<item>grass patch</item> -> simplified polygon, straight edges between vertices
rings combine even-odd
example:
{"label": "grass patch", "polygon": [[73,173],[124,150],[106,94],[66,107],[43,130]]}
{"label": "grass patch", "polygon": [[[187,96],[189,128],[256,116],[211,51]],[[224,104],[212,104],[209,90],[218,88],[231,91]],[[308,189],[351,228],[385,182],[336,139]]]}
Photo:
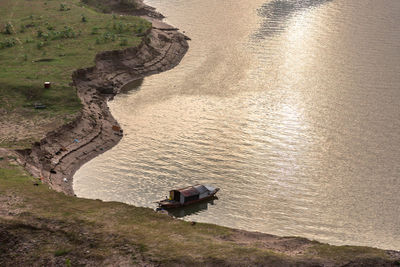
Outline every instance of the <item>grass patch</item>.
{"label": "grass patch", "polygon": [[[76,90],[71,84],[71,75],[74,70],[94,65],[93,61],[96,54],[101,51],[121,49],[125,46],[136,46],[141,42],[143,34],[152,24],[141,18],[130,16],[114,16],[110,14],[99,13],[78,0],[65,1],[59,0],[43,0],[25,1],[3,0],[0,4],[0,59],[2,63],[0,67],[0,114],[4,111],[18,113],[30,113],[26,110],[35,111],[33,106],[37,101],[48,107],[35,115],[45,118],[54,117],[54,120],[59,120],[77,113],[81,107],[80,101],[76,94]],[[49,81],[53,83],[50,89],[45,89],[43,85],[45,81]]]}

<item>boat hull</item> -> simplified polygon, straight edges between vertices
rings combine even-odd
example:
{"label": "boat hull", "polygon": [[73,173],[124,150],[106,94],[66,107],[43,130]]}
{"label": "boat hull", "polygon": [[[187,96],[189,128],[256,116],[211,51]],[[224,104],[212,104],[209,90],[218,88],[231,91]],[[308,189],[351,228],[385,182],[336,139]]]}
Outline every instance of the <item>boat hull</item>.
{"label": "boat hull", "polygon": [[214,192],[207,196],[203,198],[186,202],[182,204],[182,203],[174,201],[166,200],[165,200],[158,202],[159,206],[164,209],[170,209],[183,207],[197,203],[213,199],[218,198],[214,195],[219,191],[217,190],[214,191]]}

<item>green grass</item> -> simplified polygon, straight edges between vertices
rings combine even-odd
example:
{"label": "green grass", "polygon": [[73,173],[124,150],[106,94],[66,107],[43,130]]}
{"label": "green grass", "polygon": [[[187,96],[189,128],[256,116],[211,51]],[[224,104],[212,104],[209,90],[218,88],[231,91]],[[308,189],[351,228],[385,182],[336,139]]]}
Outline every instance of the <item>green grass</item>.
{"label": "green grass", "polygon": [[[83,199],[69,196],[53,191],[46,184],[33,185],[38,180],[28,175],[18,166],[5,165],[8,157],[5,157],[0,166],[0,199],[4,196],[13,196],[17,201],[8,208],[17,215],[5,222],[0,215],[0,228],[5,225],[10,236],[15,236],[21,243],[35,241],[35,247],[17,256],[26,259],[22,263],[27,264],[37,256],[37,265],[54,257],[64,262],[69,258],[72,265],[87,264],[87,261],[101,262],[115,255],[126,257],[133,263],[140,259],[156,264],[167,265],[181,264],[186,265],[195,264],[229,265],[233,264],[252,265],[273,265],[271,266],[320,263],[341,264],[356,260],[360,263],[377,264],[392,263],[382,250],[366,247],[344,246],[334,246],[313,242],[304,254],[296,256],[289,255],[267,249],[259,245],[260,239],[243,243],[228,240],[234,234],[232,229],[215,225],[199,223],[193,226],[189,222],[173,219],[168,216],[155,213],[152,209],[130,206],[122,203]],[[11,247],[2,253],[8,257],[19,247]]]}
{"label": "green grass", "polygon": [[[0,110],[21,113],[21,116],[31,116],[33,112],[38,117],[53,118],[67,117],[77,113],[81,107],[80,101],[77,96],[75,89],[71,84],[71,74],[75,69],[93,66],[96,53],[106,50],[113,50],[138,45],[141,41],[144,33],[152,24],[140,18],[131,16],[118,16],[100,13],[85,5],[78,0],[63,1],[59,0],[33,0],[29,1],[17,0],[1,0],[0,5],[0,59],[2,63],[0,67]],[[38,111],[33,108],[34,104],[39,102],[46,105],[47,109]],[[42,84],[46,81],[52,82],[52,89],[44,89]]]}

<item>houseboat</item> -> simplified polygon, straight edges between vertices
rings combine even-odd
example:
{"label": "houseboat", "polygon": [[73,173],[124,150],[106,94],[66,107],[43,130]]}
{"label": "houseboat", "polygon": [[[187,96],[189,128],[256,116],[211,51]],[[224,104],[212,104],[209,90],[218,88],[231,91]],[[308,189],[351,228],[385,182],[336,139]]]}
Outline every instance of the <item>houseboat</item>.
{"label": "houseboat", "polygon": [[169,198],[157,202],[161,208],[167,209],[172,208],[176,208],[185,206],[214,198],[219,189],[212,186],[206,185],[202,185],[198,184],[180,189],[172,190],[170,192]]}

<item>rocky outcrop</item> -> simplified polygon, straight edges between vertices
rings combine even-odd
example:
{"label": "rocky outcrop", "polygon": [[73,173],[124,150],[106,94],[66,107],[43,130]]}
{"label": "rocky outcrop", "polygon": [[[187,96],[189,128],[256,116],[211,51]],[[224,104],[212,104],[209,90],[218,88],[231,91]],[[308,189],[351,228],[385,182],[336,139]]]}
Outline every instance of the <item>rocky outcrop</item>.
{"label": "rocky outcrop", "polygon": [[140,46],[114,51],[108,51],[97,54],[94,67],[76,70],[72,76],[73,82],[83,106],[80,116],[74,121],[53,132],[48,133],[44,139],[37,143],[29,150],[19,151],[20,161],[31,174],[40,178],[54,189],[72,195],[73,193],[72,178],[77,169],[85,163],[117,144],[123,136],[123,132],[118,123],[111,114],[107,105],[107,100],[119,92],[122,86],[127,83],[147,76],[171,69],[179,63],[188,49],[187,37],[175,30],[164,30],[152,28],[147,33]]}

